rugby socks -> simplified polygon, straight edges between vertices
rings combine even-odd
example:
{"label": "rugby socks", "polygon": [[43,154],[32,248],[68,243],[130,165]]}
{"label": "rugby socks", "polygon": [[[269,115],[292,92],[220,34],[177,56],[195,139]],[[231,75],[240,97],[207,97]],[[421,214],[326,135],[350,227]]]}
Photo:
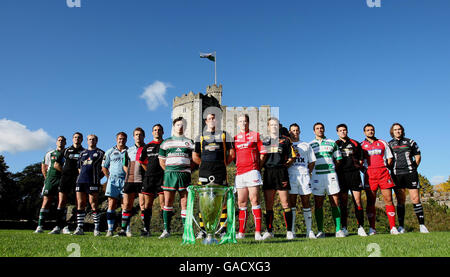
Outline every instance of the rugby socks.
{"label": "rugby socks", "polygon": [[122,213],[121,227],[123,231],[127,230],[128,232],[129,228],[129,224],[131,219],[131,212],[126,210],[123,210]]}
{"label": "rugby socks", "polygon": [[255,232],[261,232],[261,227],[262,215],[262,211],[260,206],[259,205],[257,206],[252,207],[252,211],[254,219],[255,225]]}
{"label": "rugby socks", "polygon": [[390,228],[391,230],[394,226],[395,228],[395,207],[392,205],[385,205],[386,211],[386,213],[388,217]]}
{"label": "rugby socks", "polygon": [[292,222],[293,214],[291,208],[286,208],[285,210],[284,208],[283,214],[287,231],[291,231],[292,229]]}
{"label": "rugby socks", "polygon": [[181,218],[183,226],[185,225],[186,219],[186,212],[188,211],[184,210],[181,210]]}
{"label": "rugby socks", "polygon": [[84,226],[84,222],[86,214],[85,210],[77,210],[77,227],[81,228],[82,230]]}
{"label": "rugby socks", "polygon": [[373,206],[368,206],[366,207],[366,211],[370,227],[373,229],[375,229],[376,214],[376,210],[375,205],[371,205]]}
{"label": "rugby socks", "polygon": [[95,230],[99,231],[100,223],[100,215],[98,211],[99,210],[93,210],[92,214],[93,212],[94,228]]}
{"label": "rugby socks", "polygon": [[274,214],[273,210],[266,210],[265,218],[267,231],[268,232],[272,233],[273,231],[273,222]]}
{"label": "rugby socks", "polygon": [[61,229],[64,228],[66,221],[66,217],[67,209],[65,208],[57,208],[56,215],[56,226],[60,227]]}
{"label": "rugby socks", "polygon": [[343,205],[343,203],[340,203],[339,210],[340,208],[340,215],[341,226],[347,228],[348,220],[348,210],[347,205]]}
{"label": "rugby socks", "polygon": [[152,215],[152,209],[150,208],[146,209],[145,208],[142,212],[141,217],[143,221],[144,228],[147,232],[148,231],[150,230],[150,226]]}
{"label": "rugby socks", "polygon": [[423,207],[421,203],[417,203],[419,204],[413,204],[414,211],[418,219],[420,225],[424,225],[424,214]]}
{"label": "rugby socks", "polygon": [[311,208],[305,208],[304,207],[303,212],[306,227],[306,231],[308,235],[309,234],[312,228],[312,215]]}
{"label": "rugby socks", "polygon": [[170,227],[173,214],[173,207],[168,207],[164,206],[163,211],[164,231],[165,229],[168,232],[170,232]]}
{"label": "rugby socks", "polygon": [[49,211],[48,209],[43,209],[41,208],[40,210],[38,222],[38,226],[43,226],[44,223],[48,215]]}
{"label": "rugby socks", "polygon": [[365,226],[364,225],[364,216],[363,207],[361,206],[356,206],[355,209],[355,215],[357,220],[358,226],[359,227]]}
{"label": "rugby socks", "polygon": [[108,209],[106,215],[107,220],[108,228],[109,231],[113,231],[115,222],[115,211],[111,210]]}
{"label": "rugby socks", "polygon": [[400,226],[404,227],[405,210],[405,206],[403,205],[398,204],[397,207],[397,214],[399,225]]}
{"label": "rugby socks", "polygon": [[341,212],[339,207],[332,207],[332,215],[335,222],[336,230],[337,233],[340,229],[341,231]]}
{"label": "rugby socks", "polygon": [[292,226],[291,230],[295,235],[295,228],[296,212],[296,208],[291,208],[292,212]]}
{"label": "rugby socks", "polygon": [[319,208],[315,208],[315,217],[317,225],[317,226],[319,232],[323,232],[323,207]]}
{"label": "rugby socks", "polygon": [[239,233],[245,233],[247,218],[247,207],[239,207]]}

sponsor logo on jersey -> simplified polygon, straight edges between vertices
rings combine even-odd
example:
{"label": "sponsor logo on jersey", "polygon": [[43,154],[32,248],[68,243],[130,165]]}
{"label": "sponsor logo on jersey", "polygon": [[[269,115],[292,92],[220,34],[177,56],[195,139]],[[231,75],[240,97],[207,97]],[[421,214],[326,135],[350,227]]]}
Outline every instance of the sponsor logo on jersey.
{"label": "sponsor logo on jersey", "polygon": [[391,217],[395,216],[395,212],[388,212],[389,216],[393,216]]}
{"label": "sponsor logo on jersey", "polygon": [[372,149],[374,150],[369,150],[368,153],[370,156],[375,155],[380,155],[382,154],[382,150],[380,149]]}

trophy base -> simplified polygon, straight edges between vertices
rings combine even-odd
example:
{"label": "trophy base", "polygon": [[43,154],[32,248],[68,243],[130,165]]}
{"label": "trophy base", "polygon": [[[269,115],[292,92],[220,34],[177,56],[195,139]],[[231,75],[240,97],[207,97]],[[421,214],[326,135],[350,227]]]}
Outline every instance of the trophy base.
{"label": "trophy base", "polygon": [[218,240],[215,239],[213,235],[207,234],[207,236],[203,241],[202,243],[205,245],[214,245],[219,243]]}

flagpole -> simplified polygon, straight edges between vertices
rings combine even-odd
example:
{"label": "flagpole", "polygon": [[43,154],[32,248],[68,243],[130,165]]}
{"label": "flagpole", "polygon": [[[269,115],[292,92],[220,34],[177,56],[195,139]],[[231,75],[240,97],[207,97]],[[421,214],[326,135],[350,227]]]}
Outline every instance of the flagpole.
{"label": "flagpole", "polygon": [[216,65],[217,59],[216,50],[214,53],[215,58],[214,62],[215,66],[215,83],[217,87],[217,78]]}

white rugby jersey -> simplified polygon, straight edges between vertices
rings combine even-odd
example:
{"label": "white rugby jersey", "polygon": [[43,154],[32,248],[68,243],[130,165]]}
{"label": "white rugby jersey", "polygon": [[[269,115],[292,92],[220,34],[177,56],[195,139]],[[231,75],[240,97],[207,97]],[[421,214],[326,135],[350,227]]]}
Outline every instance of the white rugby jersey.
{"label": "white rugby jersey", "polygon": [[309,174],[308,165],[308,164],[316,161],[316,158],[314,153],[309,143],[303,141],[299,141],[297,142],[292,142],[292,146],[296,155],[296,158],[293,164],[289,167],[288,172],[290,174]]}

